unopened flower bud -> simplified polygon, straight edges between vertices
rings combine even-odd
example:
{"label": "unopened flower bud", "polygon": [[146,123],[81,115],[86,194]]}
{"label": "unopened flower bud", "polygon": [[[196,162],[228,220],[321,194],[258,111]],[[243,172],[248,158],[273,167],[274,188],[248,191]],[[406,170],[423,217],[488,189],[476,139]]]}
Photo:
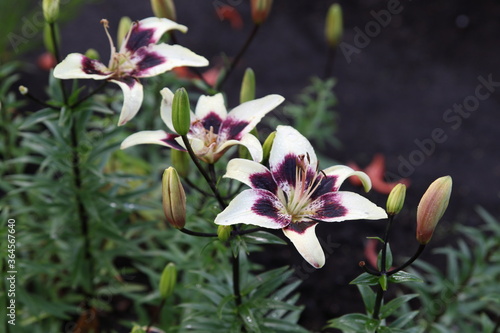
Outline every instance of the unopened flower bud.
{"label": "unopened flower bud", "polygon": [[184,190],[177,172],[173,167],[169,167],[164,171],[162,179],[162,198],[163,208],[167,221],[175,228],[180,229],[185,226],[186,214],[186,198]]}
{"label": "unopened flower bud", "polygon": [[132,25],[132,21],[129,17],[125,16],[120,19],[117,32],[117,48],[120,49],[121,45],[121,44],[125,39],[130,30]]}
{"label": "unopened flower bud", "polygon": [[255,80],[255,76],[254,72],[251,68],[247,68],[244,75],[241,87],[240,96],[240,104],[244,103],[245,102],[250,101],[255,99],[255,89],[256,85]]}
{"label": "unopened flower bud", "polygon": [[217,231],[218,239],[224,242],[228,240],[231,234],[232,230],[232,226],[219,225]]}
{"label": "unopened flower bud", "polygon": [[19,88],[18,88],[21,95],[25,95],[29,92],[28,88],[22,85],[20,85]]}
{"label": "unopened flower bud", "polygon": [[267,18],[270,12],[272,4],[272,0],[251,0],[251,11],[252,19],[255,24],[262,24]]}
{"label": "unopened flower bud", "polygon": [[386,206],[386,210],[389,216],[390,215],[394,215],[398,214],[401,210],[405,201],[406,187],[404,184],[399,183],[392,189],[388,197]]}
{"label": "unopened flower bud", "polygon": [[174,2],[173,0],[151,0],[151,5],[153,12],[156,17],[162,18],[166,18],[173,21],[176,21],[176,11],[175,7]]}
{"label": "unopened flower bud", "polygon": [[180,88],[175,92],[172,103],[172,121],[175,131],[180,135],[185,135],[188,133],[190,126],[190,107],[189,98],[187,92],[184,88]]}
{"label": "unopened flower bud", "polygon": [[42,5],[43,12],[45,20],[48,23],[54,23],[57,19],[59,15],[59,0],[43,0]]}
{"label": "unopened flower bud", "polygon": [[171,151],[170,149],[171,154],[170,156],[171,160],[171,164],[177,171],[180,177],[184,178],[188,176],[189,172],[190,161],[189,154],[186,152],[173,149]]}
{"label": "unopened flower bud", "polygon": [[164,299],[170,296],[173,292],[176,284],[177,278],[177,269],[174,263],[170,262],[165,267],[163,271],[160,279],[159,288],[160,296]]}
{"label": "unopened flower bud", "polygon": [[327,14],[325,28],[325,34],[327,42],[330,47],[335,47],[339,44],[343,34],[343,22],[342,9],[339,4],[332,4],[329,9]]}
{"label": "unopened flower bud", "polygon": [[432,183],[422,197],[417,209],[417,228],[416,235],[417,241],[421,244],[427,244],[430,240],[437,224],[443,215],[448,205],[452,188],[452,179],[449,175],[439,178]]}
{"label": "unopened flower bud", "polygon": [[276,131],[272,131],[274,132],[271,132],[264,142],[263,147],[263,162],[261,163],[266,163],[269,159],[271,149],[276,135]]}
{"label": "unopened flower bud", "polygon": [[100,59],[100,55],[99,55],[98,51],[92,48],[90,48],[85,52],[85,56],[90,59],[95,60],[96,60]]}

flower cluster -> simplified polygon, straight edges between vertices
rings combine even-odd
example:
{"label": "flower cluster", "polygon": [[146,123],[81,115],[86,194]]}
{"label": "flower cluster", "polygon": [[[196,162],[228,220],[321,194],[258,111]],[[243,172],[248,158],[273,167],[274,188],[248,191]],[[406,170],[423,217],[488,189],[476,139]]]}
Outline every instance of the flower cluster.
{"label": "flower cluster", "polygon": [[192,66],[196,67],[208,65],[208,60],[179,45],[156,44],[165,32],[175,29],[184,32],[188,31],[186,27],[164,18],[150,17],[137,22],[133,22],[121,45],[119,52],[117,52],[112,39],[108,31],[108,20],[102,20],[111,48],[111,55],[108,67],[99,61],[78,53],[71,53],[60,63],[54,68],[54,77],[61,79],[72,79],[85,78],[97,80],[107,80],[119,85],[124,94],[124,101],[118,124],[123,125],[133,118],[140,109],[143,98],[143,87],[138,79],[155,76],[179,66]]}

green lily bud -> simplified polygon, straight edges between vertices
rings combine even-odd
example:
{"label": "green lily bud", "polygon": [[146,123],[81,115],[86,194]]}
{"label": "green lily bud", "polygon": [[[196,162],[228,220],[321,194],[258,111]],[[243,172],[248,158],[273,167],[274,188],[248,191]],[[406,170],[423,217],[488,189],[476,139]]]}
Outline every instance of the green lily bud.
{"label": "green lily bud", "polygon": [[336,3],[331,5],[328,11],[326,19],[325,30],[325,34],[327,42],[330,47],[335,47],[339,44],[343,34],[343,20],[342,9],[340,5]]}
{"label": "green lily bud", "polygon": [[85,52],[85,56],[89,58],[90,59],[96,60],[100,59],[100,55],[99,55],[98,51],[92,48],[90,48]]}
{"label": "green lily bud", "polygon": [[232,230],[232,226],[219,225],[217,231],[218,239],[224,242],[228,240],[231,235]]}
{"label": "green lily bud", "polygon": [[386,210],[389,216],[390,215],[394,215],[398,214],[401,210],[403,206],[405,198],[406,190],[406,186],[403,184],[399,183],[392,189],[388,197],[386,206]]}
{"label": "green lily bud", "polygon": [[177,278],[177,269],[174,263],[170,262],[165,267],[160,278],[159,289],[161,297],[164,299],[170,296],[173,292],[176,284]]}
{"label": "green lily bud", "polygon": [[452,179],[449,175],[439,178],[432,183],[422,197],[417,209],[417,222],[416,239],[421,244],[427,244],[431,239],[436,226],[443,215],[448,205],[452,188]]}
{"label": "green lily bud", "polygon": [[48,23],[54,23],[57,19],[59,15],[59,0],[43,0],[42,5],[43,12],[45,20]]}
{"label": "green lily bud", "polygon": [[175,6],[173,0],[151,0],[151,5],[153,12],[156,17],[162,18],[166,18],[173,21],[176,21],[176,11]]}
{"label": "green lily bud", "polygon": [[263,23],[267,18],[270,12],[272,4],[272,0],[251,0],[251,11],[252,19],[254,23],[259,25]]}
{"label": "green lily bud", "polygon": [[18,89],[19,89],[20,94],[24,96],[25,95],[29,92],[28,88],[22,85],[20,85]]}
{"label": "green lily bud", "polygon": [[180,88],[175,92],[172,104],[172,121],[175,131],[180,135],[185,135],[188,133],[190,126],[190,107],[189,98],[187,92],[184,88]]}
{"label": "green lily bud", "polygon": [[189,154],[186,152],[173,149],[171,151],[170,149],[171,154],[170,156],[171,160],[171,164],[177,171],[180,177],[185,178],[189,173],[190,161]]}
{"label": "green lily bud", "polygon": [[130,30],[130,29],[132,25],[132,21],[129,17],[125,16],[120,19],[117,32],[117,49],[120,49],[121,45],[121,44],[125,39]]}
{"label": "green lily bud", "polygon": [[244,103],[245,102],[250,101],[255,99],[255,89],[256,85],[255,80],[255,76],[254,72],[251,68],[247,68],[244,75],[241,87],[240,94],[240,104]]}
{"label": "green lily bud", "polygon": [[263,159],[262,163],[267,163],[267,162],[269,159],[271,149],[276,135],[276,131],[271,132],[264,142],[263,147]]}
{"label": "green lily bud", "polygon": [[169,167],[164,171],[162,179],[162,198],[163,208],[167,221],[175,228],[180,229],[185,226],[186,214],[186,198],[184,190],[177,172],[173,167]]}

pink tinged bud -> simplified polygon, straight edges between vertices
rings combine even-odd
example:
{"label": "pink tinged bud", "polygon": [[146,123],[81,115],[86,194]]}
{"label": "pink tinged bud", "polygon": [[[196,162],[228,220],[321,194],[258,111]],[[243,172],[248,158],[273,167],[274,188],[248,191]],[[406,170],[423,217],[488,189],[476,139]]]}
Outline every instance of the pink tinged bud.
{"label": "pink tinged bud", "polygon": [[162,181],[162,197],[163,208],[167,221],[175,228],[180,229],[185,226],[186,214],[186,198],[184,190],[177,172],[173,167],[169,167],[164,171]]}
{"label": "pink tinged bud", "polygon": [[427,244],[432,237],[436,225],[443,215],[448,205],[452,188],[452,179],[449,175],[439,178],[432,183],[422,197],[417,209],[417,228],[416,235],[417,241],[421,244]]}
{"label": "pink tinged bud", "polygon": [[173,21],[176,21],[176,11],[175,6],[173,0],[151,0],[151,5],[154,15],[159,18],[166,18]]}
{"label": "pink tinged bud", "polygon": [[393,215],[398,214],[401,210],[403,206],[405,198],[406,190],[406,186],[403,184],[399,183],[392,189],[387,200],[386,209],[388,215]]}
{"label": "pink tinged bud", "polygon": [[343,20],[342,9],[339,4],[334,4],[330,6],[327,14],[325,28],[325,33],[326,39],[330,47],[335,47],[339,44],[343,34]]}
{"label": "pink tinged bud", "polygon": [[252,19],[254,23],[259,25],[263,23],[267,18],[270,12],[272,4],[272,0],[251,0],[251,9]]}

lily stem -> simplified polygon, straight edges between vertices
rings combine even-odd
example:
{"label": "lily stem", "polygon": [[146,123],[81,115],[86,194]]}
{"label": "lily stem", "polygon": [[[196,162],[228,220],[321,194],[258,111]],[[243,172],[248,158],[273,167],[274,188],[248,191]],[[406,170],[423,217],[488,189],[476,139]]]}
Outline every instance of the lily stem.
{"label": "lily stem", "polygon": [[414,262],[421,254],[425,248],[426,246],[426,244],[420,244],[417,250],[413,256],[409,259],[404,264],[397,268],[388,272],[387,271],[387,276],[390,276],[402,270]]}
{"label": "lily stem", "polygon": [[84,290],[84,294],[87,298],[85,306],[88,306],[88,301],[91,297],[89,290],[93,290],[93,275],[94,269],[93,260],[90,249],[89,221],[89,217],[83,204],[80,192],[82,189],[82,177],[80,167],[81,162],[78,151],[78,142],[77,123],[74,118],[71,130],[72,158],[72,168],[74,179],[75,192],[76,196],[77,212],[80,223],[81,231],[84,241],[84,257],[88,265],[89,277],[88,290]]}
{"label": "lily stem", "polygon": [[161,310],[163,307],[166,301],[166,298],[162,298],[161,302],[155,314],[150,320],[150,321],[147,326],[145,332],[148,333],[151,326],[153,326],[154,323],[158,321]]}
{"label": "lily stem", "polygon": [[181,137],[188,152],[191,158],[195,164],[198,169],[201,173],[209,185],[217,200],[222,210],[224,210],[227,206],[224,201],[216,187],[216,185],[214,181],[213,182],[210,176],[202,166],[199,161],[192,148],[187,137],[188,136],[182,135]]}
{"label": "lily stem", "polygon": [[254,24],[254,26],[251,32],[246,41],[234,59],[233,59],[223,77],[216,83],[215,87],[214,87],[216,91],[220,91],[220,90],[227,79],[231,74],[234,69],[239,62],[241,58],[244,54],[255,37],[259,29],[260,25],[261,24]]}
{"label": "lily stem", "polygon": [[107,85],[108,81],[104,81],[94,90],[90,92],[87,96],[81,99],[69,107],[74,108],[76,107],[100,91]]}
{"label": "lily stem", "polygon": [[[52,23],[49,23],[50,35],[52,40],[52,44],[54,49],[54,56],[56,60],[57,63],[60,63],[61,61],[57,36],[56,31],[56,27],[54,22],[50,22]],[[68,100],[66,91],[62,80],[59,80],[60,85],[63,97],[64,104],[67,104],[67,100]]]}
{"label": "lily stem", "polygon": [[[386,228],[385,233],[381,257],[380,270],[380,275],[386,275],[387,248],[388,243],[389,239],[389,232],[395,215],[389,215],[388,223]],[[384,294],[385,292],[384,288],[380,285],[379,285],[377,293],[373,315],[373,319],[379,319],[379,316]]]}

